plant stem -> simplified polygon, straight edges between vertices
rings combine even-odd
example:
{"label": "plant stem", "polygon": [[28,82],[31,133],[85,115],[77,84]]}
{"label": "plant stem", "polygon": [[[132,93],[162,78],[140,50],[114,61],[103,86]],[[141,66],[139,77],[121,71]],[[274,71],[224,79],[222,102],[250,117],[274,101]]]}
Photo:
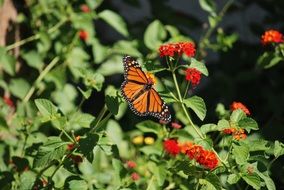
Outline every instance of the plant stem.
{"label": "plant stem", "polygon": [[100,112],[97,118],[95,119],[94,126],[90,131],[90,133],[93,133],[95,131],[99,124],[105,114],[107,110],[107,108],[105,104],[104,106]]}
{"label": "plant stem", "polygon": [[97,131],[100,127],[104,125],[106,121],[110,120],[109,119],[112,115],[112,114],[110,111],[107,116],[99,122],[99,126],[98,124],[96,128],[94,128],[94,131]]}
{"label": "plant stem", "polygon": [[200,40],[199,43],[199,47],[197,51],[198,54],[196,55],[197,59],[201,59],[201,56],[200,51],[201,53],[204,48],[205,44],[205,43],[210,37],[211,36],[213,32],[221,21],[224,15],[227,11],[231,5],[234,1],[235,0],[228,0],[222,9],[216,17],[217,17],[216,20],[216,24],[212,27],[209,28],[205,34]]}
{"label": "plant stem", "polygon": [[[6,49],[8,51],[15,48],[23,45],[29,42],[36,40],[40,38],[40,34],[38,33],[36,34],[31,36],[20,41],[18,41],[14,43],[7,46]],[[48,34],[52,33],[62,26],[68,19],[63,19],[47,31]]]}
{"label": "plant stem", "polygon": [[188,93],[188,90],[190,85],[190,81],[187,81],[186,88],[184,94],[183,99],[185,99]]}
{"label": "plant stem", "polygon": [[36,85],[38,85],[38,83],[42,81],[45,76],[59,61],[59,57],[58,56],[54,58],[46,67],[40,74],[26,95],[23,100],[24,103],[28,102],[31,97],[33,94],[36,88]]}
{"label": "plant stem", "polygon": [[196,127],[193,123],[187,111],[185,106],[184,106],[182,97],[180,91],[177,80],[175,72],[172,69],[172,75],[174,82],[175,87],[178,95],[179,101],[186,116],[188,120],[190,125],[192,125],[192,126],[198,135],[201,139],[205,139],[205,137],[203,135]]}

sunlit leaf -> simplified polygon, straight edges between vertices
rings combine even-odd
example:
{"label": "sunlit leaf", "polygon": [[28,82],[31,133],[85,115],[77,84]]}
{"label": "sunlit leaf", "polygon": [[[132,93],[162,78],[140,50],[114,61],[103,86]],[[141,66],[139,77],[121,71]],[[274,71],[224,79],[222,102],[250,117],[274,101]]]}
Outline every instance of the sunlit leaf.
{"label": "sunlit leaf", "polygon": [[166,31],[163,25],[159,20],[156,20],[154,21],[148,25],[144,34],[144,42],[147,47],[148,48],[154,51],[158,51],[157,50],[162,43],[162,42],[166,37]]}
{"label": "sunlit leaf", "polygon": [[185,107],[191,108],[199,118],[200,120],[204,120],[204,119],[206,115],[206,110],[207,112],[206,106],[204,100],[200,97],[196,96],[192,96],[194,97],[191,97],[187,99],[185,99],[183,103],[187,106]]}
{"label": "sunlit leaf", "polygon": [[208,76],[208,71],[204,63],[196,60],[197,59],[191,58],[191,62],[189,68],[194,68],[196,69],[206,76]]}

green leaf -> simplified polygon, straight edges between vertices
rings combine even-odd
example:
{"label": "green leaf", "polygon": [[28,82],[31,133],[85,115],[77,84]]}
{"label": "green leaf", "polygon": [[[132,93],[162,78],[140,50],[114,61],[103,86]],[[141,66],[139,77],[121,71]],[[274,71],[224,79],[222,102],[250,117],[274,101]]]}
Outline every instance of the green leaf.
{"label": "green leaf", "polygon": [[92,162],[93,158],[93,150],[95,146],[96,146],[99,139],[99,135],[95,134],[92,134],[88,133],[86,138],[84,138],[80,139],[79,144],[79,149],[78,147],[79,152],[83,154],[88,160],[88,161]]}
{"label": "green leaf", "polygon": [[246,174],[242,175],[242,178],[244,181],[255,189],[260,189],[261,187],[261,181],[258,175],[254,174]]}
{"label": "green leaf", "polygon": [[279,62],[284,60],[283,59],[282,57],[275,56],[277,57],[273,57],[268,64],[263,67],[266,69],[271,68],[272,67],[279,63]]}
{"label": "green leaf", "polygon": [[106,22],[121,34],[126,37],[128,37],[129,36],[126,24],[122,18],[121,16],[114,12],[110,10],[104,10],[97,15]]}
{"label": "green leaf", "polygon": [[90,70],[81,70],[80,73],[81,71],[81,76],[82,76],[84,80],[84,84],[88,87],[90,87],[96,89],[97,91],[101,91],[105,78],[104,77],[102,74],[96,72],[96,73]]}
{"label": "green leaf", "polygon": [[237,164],[242,165],[240,164],[244,164],[246,163],[248,158],[249,158],[249,150],[248,146],[247,146],[244,144],[240,146],[235,144],[233,144],[233,150],[232,152],[235,158]]}
{"label": "green leaf", "polygon": [[145,33],[144,34],[144,42],[147,48],[148,48],[154,51],[158,51],[157,50],[162,43],[162,41],[166,38],[167,34],[165,29],[163,25],[159,20],[156,20],[149,24],[149,25],[146,29]]}
{"label": "green leaf", "polygon": [[75,112],[77,113],[72,114],[69,120],[69,122],[74,128],[74,125],[77,125],[77,128],[80,129],[81,127],[88,128],[90,127],[90,125],[95,118],[95,117],[89,114],[85,113]]}
{"label": "green leaf", "polygon": [[150,120],[146,120],[148,121],[139,122],[141,123],[136,124],[136,127],[142,131],[142,132],[146,133],[150,132],[148,133],[154,133],[158,135],[162,128],[161,128],[160,124],[157,123]]}
{"label": "green leaf", "polygon": [[217,125],[219,130],[221,131],[222,130],[228,128],[230,128],[230,124],[229,121],[228,121],[224,119],[220,120],[219,120]]}
{"label": "green leaf", "polygon": [[210,14],[215,16],[216,14],[216,6],[214,1],[212,0],[199,0],[199,3],[202,9],[210,13]]}
{"label": "green leaf", "polygon": [[240,120],[239,121],[238,123],[239,127],[240,127],[244,129],[249,133],[251,129],[252,130],[258,130],[258,125],[255,120],[251,119],[253,118],[246,117]]}
{"label": "green leaf", "polygon": [[0,47],[0,68],[1,66],[4,70],[4,71],[8,73],[8,74],[13,76],[15,73],[16,58],[13,56],[8,54],[8,53],[4,47]]}
{"label": "green leaf", "polygon": [[274,182],[268,175],[268,174],[260,172],[260,171],[257,170],[255,171],[259,177],[263,179],[268,190],[276,190],[276,187]]}
{"label": "green leaf", "polygon": [[278,141],[275,141],[274,146],[274,156],[277,157],[278,157],[284,154],[284,144]]}
{"label": "green leaf", "polygon": [[232,185],[233,184],[235,184],[240,180],[241,176],[237,174],[230,174],[228,177],[227,182]]}
{"label": "green leaf", "polygon": [[245,112],[240,109],[236,109],[238,110],[234,110],[231,115],[230,118],[230,120],[237,123],[238,122],[242,119],[246,117],[246,116]]}
{"label": "green leaf", "polygon": [[42,58],[39,53],[34,50],[28,52],[23,54],[22,57],[27,63],[29,66],[35,68],[39,70],[43,67],[44,63],[43,64]]}
{"label": "green leaf", "polygon": [[112,56],[106,61],[98,68],[97,72],[101,73],[104,76],[108,76],[116,74],[120,74],[123,73],[123,67],[122,60],[122,56],[118,55],[120,56]]}
{"label": "green leaf", "polygon": [[187,106],[185,107],[191,108],[199,118],[199,119],[203,121],[206,115],[206,106],[204,100],[200,97],[196,96],[192,96],[194,97],[191,97],[187,99],[185,99],[183,103]]}
{"label": "green leaf", "polygon": [[[268,143],[268,141],[261,139],[257,139],[255,140],[251,140],[247,142],[246,142],[249,147],[249,151],[251,152],[252,151],[265,151],[271,148]],[[249,146],[252,145],[254,146]]]}
{"label": "green leaf", "polygon": [[122,181],[121,181],[122,179],[121,178],[123,177],[123,173],[125,176],[126,172],[120,160],[113,158],[112,161],[112,165],[114,169],[115,173],[114,172],[115,176],[114,174],[113,184],[117,187],[121,186]]}
{"label": "green leaf", "polygon": [[211,184],[216,190],[221,190],[222,188],[221,182],[219,178],[216,174],[212,173],[208,173],[210,174],[206,175],[205,180]]}
{"label": "green leaf", "polygon": [[36,174],[34,174],[34,173],[30,171],[25,171],[27,172],[24,172],[21,174],[19,182],[21,184],[18,186],[18,190],[22,190],[33,189],[33,186],[36,179]]}
{"label": "green leaf", "polygon": [[158,185],[161,186],[163,185],[167,176],[167,167],[166,169],[165,165],[161,164],[157,165],[155,165],[154,170],[154,176],[156,177]]}
{"label": "green leaf", "polygon": [[218,131],[218,126],[215,124],[209,123],[211,124],[205,124],[200,127],[201,132],[204,134],[209,133],[207,132]]}
{"label": "green leaf", "polygon": [[116,115],[118,112],[119,107],[118,98],[116,97],[111,96],[107,95],[105,97],[105,102],[108,109],[113,115]]}
{"label": "green leaf", "polygon": [[108,53],[108,48],[100,43],[97,39],[94,39],[92,43],[92,51],[94,58],[94,62],[98,64],[99,63],[100,63],[105,59],[106,59],[109,54]]}
{"label": "green leaf", "polygon": [[208,76],[208,71],[204,63],[196,60],[197,59],[191,58],[191,62],[189,68],[194,68],[196,69],[206,76]]}
{"label": "green leaf", "polygon": [[12,94],[17,97],[21,99],[23,99],[26,95],[28,92],[30,88],[30,86],[28,82],[25,80],[20,78],[18,79],[12,79],[9,85],[9,88]]}
{"label": "green leaf", "polygon": [[68,182],[69,188],[71,190],[87,190],[89,189],[88,186],[87,182],[83,180],[72,180]]}
{"label": "green leaf", "polygon": [[169,33],[171,36],[172,37],[178,37],[180,34],[179,30],[175,27],[171,25],[166,25],[165,28]]}
{"label": "green leaf", "polygon": [[137,47],[138,43],[134,41],[129,41],[121,40],[119,41],[113,45],[113,46],[110,50],[111,52],[115,54],[128,55],[135,57],[140,57],[142,56],[140,52],[137,49]]}
{"label": "green leaf", "polygon": [[35,102],[36,106],[41,114],[44,116],[49,116],[47,117],[54,116],[55,116],[58,110],[58,108],[50,101],[46,99],[36,99]]}
{"label": "green leaf", "polygon": [[34,160],[34,164],[33,162],[34,167],[44,167],[50,164],[52,161],[57,160],[59,161],[62,158],[66,151],[66,144],[68,144],[68,142],[66,142],[62,141],[59,137],[49,137],[46,143],[40,147],[38,152]]}

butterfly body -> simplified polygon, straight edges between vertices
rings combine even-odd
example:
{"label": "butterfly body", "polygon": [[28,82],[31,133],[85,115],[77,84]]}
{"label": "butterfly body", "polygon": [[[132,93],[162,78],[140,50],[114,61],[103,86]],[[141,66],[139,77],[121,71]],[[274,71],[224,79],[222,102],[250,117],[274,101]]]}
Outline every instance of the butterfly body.
{"label": "butterfly body", "polygon": [[132,111],[136,114],[140,116],[146,116],[150,115],[155,117],[167,123],[171,121],[171,116],[168,107],[157,92],[153,87],[155,83],[155,79],[149,74],[144,73],[141,68],[137,61],[133,58],[129,56],[124,56],[123,60],[124,68],[124,77],[125,81],[121,84],[121,91],[124,98],[129,104]]}

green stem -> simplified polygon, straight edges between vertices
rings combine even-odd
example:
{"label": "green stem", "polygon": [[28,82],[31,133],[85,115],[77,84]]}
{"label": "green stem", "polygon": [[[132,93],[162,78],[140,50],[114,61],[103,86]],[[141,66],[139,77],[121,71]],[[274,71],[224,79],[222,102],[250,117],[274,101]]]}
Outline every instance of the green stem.
{"label": "green stem", "polygon": [[[40,34],[36,34],[34,35],[33,35],[27,38],[20,41],[18,41],[14,43],[7,46],[6,49],[8,51],[15,48],[23,45],[29,42],[36,40],[40,38]],[[48,34],[52,33],[62,26],[68,19],[63,19],[47,31]]]}
{"label": "green stem", "polygon": [[37,85],[41,82],[46,75],[59,61],[59,57],[58,56],[54,58],[46,67],[40,74],[26,95],[23,100],[24,103],[28,102],[31,97],[33,94],[35,90]]}
{"label": "green stem", "polygon": [[217,19],[216,24],[212,27],[209,28],[205,34],[200,40],[199,43],[199,47],[197,51],[197,56],[196,54],[197,59],[201,59],[200,54],[201,56],[200,52],[202,52],[202,49],[203,51],[205,45],[205,41],[207,41],[209,39],[213,32],[221,21],[224,15],[227,11],[231,5],[234,1],[235,0],[228,0],[227,2],[217,16],[216,15]]}
{"label": "green stem", "polygon": [[190,81],[187,81],[186,88],[184,94],[183,99],[185,99],[188,93],[188,90],[190,85]]}
{"label": "green stem", "polygon": [[105,104],[104,106],[100,112],[97,118],[95,119],[94,126],[90,131],[90,133],[94,132],[98,126],[103,117],[107,111],[108,110]]}
{"label": "green stem", "polygon": [[99,123],[96,128],[92,128],[95,130],[91,131],[92,132],[96,131],[104,125],[109,119],[112,115],[112,114],[110,111],[107,116],[99,122]]}
{"label": "green stem", "polygon": [[172,75],[174,82],[175,88],[176,88],[179,100],[180,103],[184,112],[184,113],[186,116],[188,120],[190,125],[192,125],[192,126],[198,135],[201,139],[205,139],[205,137],[203,135],[196,127],[193,123],[188,113],[184,104],[183,105],[183,101],[180,91],[177,80],[176,75],[174,71],[172,71]]}
{"label": "green stem", "polygon": [[268,168],[269,171],[272,165],[278,158],[279,157],[276,157],[272,159],[269,163],[267,168]]}

